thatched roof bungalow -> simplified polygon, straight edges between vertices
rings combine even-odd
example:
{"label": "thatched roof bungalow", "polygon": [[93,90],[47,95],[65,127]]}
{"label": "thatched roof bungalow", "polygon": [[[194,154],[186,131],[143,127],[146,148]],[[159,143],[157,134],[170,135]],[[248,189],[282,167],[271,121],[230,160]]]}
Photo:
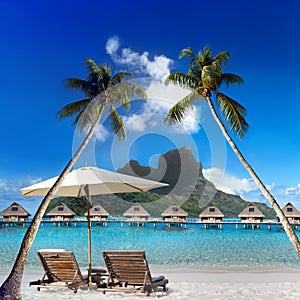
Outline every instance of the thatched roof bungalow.
{"label": "thatched roof bungalow", "polygon": [[[100,204],[96,204],[90,209],[90,213],[91,221],[106,221],[107,219],[110,215]],[[87,212],[83,215],[87,216]]]}
{"label": "thatched roof bungalow", "polygon": [[49,219],[52,221],[69,221],[76,215],[66,204],[62,203],[60,203],[54,208],[45,215],[51,218]]}
{"label": "thatched roof bungalow", "polygon": [[176,205],[170,205],[161,215],[165,221],[185,221],[187,216],[188,216],[188,213],[183,210],[180,206]]}
{"label": "thatched roof bungalow", "polygon": [[[282,210],[284,214],[287,218],[289,222],[294,223],[299,223],[300,221],[300,214],[299,210],[297,210],[289,201],[284,207]],[[277,219],[279,220],[278,216]]]}
{"label": "thatched roof bungalow", "polygon": [[211,204],[201,213],[200,213],[199,217],[200,217],[202,222],[222,222],[224,215],[215,205]]}
{"label": "thatched roof bungalow", "polygon": [[28,217],[32,215],[27,211],[19,204],[15,202],[1,212],[0,211],[0,216],[3,216],[3,220],[5,221],[12,222],[10,221],[22,222],[27,221]]}
{"label": "thatched roof bungalow", "polygon": [[136,221],[144,221],[149,219],[147,218],[151,215],[138,203],[135,203],[134,205],[130,207],[127,211],[123,213],[123,216],[126,217],[127,220]]}
{"label": "thatched roof bungalow", "polygon": [[253,203],[250,203],[238,216],[240,219],[241,217],[241,222],[245,222],[245,223],[249,222],[253,222],[257,223],[262,222],[265,216],[264,215]]}

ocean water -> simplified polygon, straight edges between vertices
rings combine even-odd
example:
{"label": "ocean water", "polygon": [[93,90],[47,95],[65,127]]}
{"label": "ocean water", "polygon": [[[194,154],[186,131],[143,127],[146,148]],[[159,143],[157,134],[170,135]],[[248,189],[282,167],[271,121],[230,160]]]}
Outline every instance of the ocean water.
{"label": "ocean water", "polygon": [[[258,229],[242,229],[242,225],[237,231],[234,225],[226,225],[221,229],[205,229],[199,225],[191,225],[186,228],[180,228],[174,227],[168,228],[161,225],[156,228],[149,224],[144,227],[129,227],[124,223],[123,227],[119,223],[109,223],[107,227],[99,226],[92,226],[92,250],[93,266],[103,266],[102,251],[111,249],[118,250],[134,249],[139,250],[145,250],[150,266],[154,269],[170,271],[189,270],[205,271],[248,270],[300,270],[300,259],[284,232],[278,226],[269,230],[265,227]],[[87,226],[81,223],[81,226],[58,226],[48,225],[40,228],[29,254],[26,265],[27,270],[41,270],[41,266],[36,253],[40,248],[63,248],[74,252],[79,264],[84,269],[87,265]],[[5,227],[0,230],[0,272],[8,272],[11,268],[20,247],[26,228],[18,227]]]}

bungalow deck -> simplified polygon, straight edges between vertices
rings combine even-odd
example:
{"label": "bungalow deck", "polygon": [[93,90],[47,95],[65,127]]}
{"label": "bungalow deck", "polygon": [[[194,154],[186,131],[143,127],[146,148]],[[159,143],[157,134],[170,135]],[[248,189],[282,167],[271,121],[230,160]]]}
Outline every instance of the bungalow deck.
{"label": "bungalow deck", "polygon": [[[91,224],[93,226],[108,226],[111,224],[118,224],[121,226],[127,225],[128,226],[140,226],[147,227],[151,226],[155,228],[158,227],[172,227],[185,228],[189,227],[207,229],[213,228],[217,229],[221,229],[225,226],[233,226],[237,229],[266,229],[270,230],[275,227],[282,227],[281,223],[274,221],[252,222],[225,221],[219,222],[186,221],[179,221],[149,220],[137,221],[135,225],[132,220],[106,220],[104,221],[92,221]],[[60,221],[42,220],[40,227],[49,224],[55,226],[80,226],[83,224],[85,227],[88,221],[80,219],[79,220],[75,219],[74,220],[64,221],[62,220]],[[16,226],[28,227],[31,223],[31,221],[6,221],[0,220],[0,229],[5,227]],[[293,228],[297,230],[300,229],[300,222],[298,223],[292,223]]]}

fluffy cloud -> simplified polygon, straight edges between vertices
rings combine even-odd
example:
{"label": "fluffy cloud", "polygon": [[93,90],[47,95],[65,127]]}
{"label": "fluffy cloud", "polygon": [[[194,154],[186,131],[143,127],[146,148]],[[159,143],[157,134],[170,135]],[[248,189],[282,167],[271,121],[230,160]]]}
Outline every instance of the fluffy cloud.
{"label": "fluffy cloud", "polygon": [[120,45],[119,40],[117,36],[116,36],[109,38],[106,44],[106,52],[110,55],[115,54],[118,49]]}
{"label": "fluffy cloud", "polygon": [[106,44],[106,52],[111,56],[113,60],[116,64],[125,65],[132,68],[142,74],[149,75],[154,78],[158,80],[163,80],[169,75],[170,71],[170,67],[173,63],[172,59],[168,58],[165,55],[155,56],[152,61],[149,57],[149,52],[146,51],[141,54],[130,49],[131,48],[126,48],[120,49],[120,45],[119,38],[116,36],[109,38]]}
{"label": "fluffy cloud", "polygon": [[106,141],[106,140],[109,136],[109,131],[102,125],[98,124],[94,135],[97,141],[103,142]]}
{"label": "fluffy cloud", "polygon": [[216,186],[216,188],[222,191],[227,193],[232,194],[243,196],[248,193],[253,191],[257,191],[258,189],[256,185],[253,181],[252,179],[242,178],[241,179],[231,175],[227,174],[222,170],[217,168],[213,168],[209,169],[203,169],[203,175]]}
{"label": "fluffy cloud", "polygon": [[[123,119],[126,129],[129,130],[136,132],[144,132],[147,128],[151,127],[151,128],[155,127],[156,123],[151,121],[151,115],[142,115],[132,114],[132,115],[127,117],[123,117]],[[150,124],[147,123],[149,122]]]}
{"label": "fluffy cloud", "polygon": [[[260,202],[270,205],[266,198],[262,195],[260,191],[252,179],[248,178],[239,178],[230,174],[226,174],[223,170],[216,168],[209,169],[203,169],[203,175],[216,186],[216,188],[226,193],[238,195],[247,201]],[[267,188],[272,194],[280,206],[283,207],[288,202],[290,202],[297,207],[296,208],[300,209],[300,184],[293,186],[285,187],[287,186],[278,186],[273,182],[272,184],[266,185]]]}
{"label": "fluffy cloud", "polygon": [[[139,133],[145,132],[150,128],[154,130],[156,125],[162,127],[163,119],[171,107],[177,102],[190,93],[190,91],[171,84],[169,86],[165,86],[163,82],[166,77],[170,74],[170,67],[173,61],[164,55],[155,56],[152,61],[149,57],[149,52],[138,53],[129,48],[121,48],[119,39],[116,35],[107,40],[106,47],[106,51],[112,58],[115,63],[119,65],[124,65],[138,73],[151,76],[144,87],[148,96],[148,100],[145,102],[139,115],[135,113],[128,116],[124,116],[123,118],[127,131],[131,131]],[[199,112],[197,107],[193,107],[188,114],[179,125],[173,126],[172,130],[181,134],[190,134],[198,132],[200,130],[199,119]],[[105,141],[108,135],[108,132],[103,132],[101,141]]]}
{"label": "fluffy cloud", "polygon": [[[190,91],[184,89],[174,85],[165,86],[164,84],[156,80],[152,80],[146,91],[149,99],[145,102],[139,115],[133,114],[130,116],[124,117],[125,123],[127,130],[132,130],[142,132],[149,128],[155,129],[155,125],[161,128],[164,118],[171,107],[177,102],[186,96]],[[198,132],[200,130],[199,113],[198,108],[194,106],[180,124],[172,127],[172,130],[182,134],[190,134]]]}

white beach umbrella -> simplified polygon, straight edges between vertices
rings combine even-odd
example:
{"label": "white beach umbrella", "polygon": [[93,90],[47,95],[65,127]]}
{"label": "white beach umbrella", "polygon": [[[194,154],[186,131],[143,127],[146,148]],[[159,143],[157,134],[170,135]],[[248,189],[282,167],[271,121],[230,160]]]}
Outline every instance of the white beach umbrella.
{"label": "white beach umbrella", "polygon": [[[90,207],[91,201],[90,196],[95,195],[120,193],[139,192],[144,192],[156,188],[168,186],[168,184],[158,182],[109,171],[95,167],[83,167],[83,168],[72,170],[67,176],[61,185],[55,196],[61,196],[86,197],[88,205],[88,252],[89,274],[89,285],[91,282],[91,247],[90,224]],[[57,176],[22,189],[20,190],[23,196],[45,196],[47,193],[59,177]]]}

